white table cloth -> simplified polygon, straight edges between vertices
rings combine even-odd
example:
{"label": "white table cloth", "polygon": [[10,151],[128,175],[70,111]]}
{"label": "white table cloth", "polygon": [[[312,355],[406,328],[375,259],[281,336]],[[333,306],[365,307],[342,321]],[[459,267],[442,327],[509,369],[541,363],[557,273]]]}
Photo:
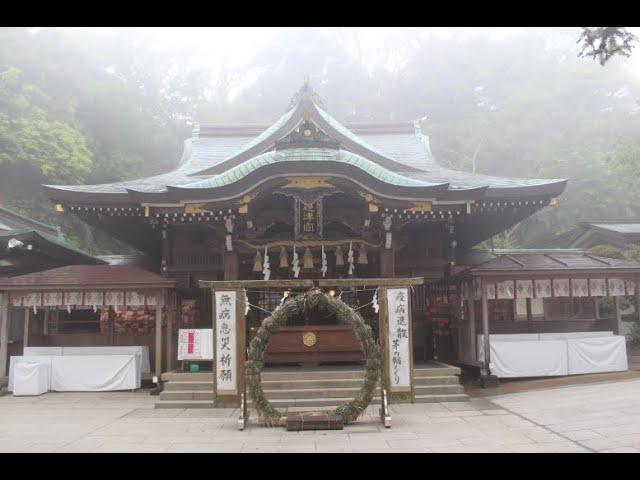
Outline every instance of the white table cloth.
{"label": "white table cloth", "polygon": [[502,378],[561,376],[568,375],[567,349],[565,340],[548,340],[546,341],[491,341],[490,345],[491,351],[490,367],[491,373]]}
{"label": "white table cloth", "polygon": [[626,348],[626,340],[624,336],[609,336],[607,337],[571,339],[567,340],[569,374],[599,373],[603,372],[628,371],[628,362]]}
{"label": "white table cloth", "polygon": [[49,378],[49,367],[43,363],[33,362],[19,362],[14,367],[13,390],[13,395],[18,396],[36,396],[45,393],[49,390],[50,379]]}
{"label": "white table cloth", "polygon": [[100,346],[78,347],[62,347],[52,346],[50,347],[26,347],[24,350],[24,355],[51,355],[53,356],[68,355],[126,355],[131,354],[139,356],[139,361],[141,365],[142,373],[151,373],[149,353],[149,346]]}
{"label": "white table cloth", "polygon": [[98,391],[131,390],[141,388],[141,375],[140,364],[137,360],[136,355],[65,355],[52,357],[51,391]]}
{"label": "white table cloth", "polygon": [[[599,332],[576,332],[533,334],[504,334],[490,335],[491,358],[490,363],[491,373],[502,378],[509,378],[543,376],[553,376],[624,371],[628,370],[625,336],[615,336],[612,331],[601,331]],[[482,335],[478,335],[478,360],[483,361],[483,348]]]}
{"label": "white table cloth", "polygon": [[8,386],[8,391],[13,392],[13,387],[15,366],[20,363],[40,363],[44,365],[47,371],[47,376],[48,380],[47,389],[50,390],[51,366],[52,357],[48,355],[27,355],[25,356],[11,356],[10,360]]}

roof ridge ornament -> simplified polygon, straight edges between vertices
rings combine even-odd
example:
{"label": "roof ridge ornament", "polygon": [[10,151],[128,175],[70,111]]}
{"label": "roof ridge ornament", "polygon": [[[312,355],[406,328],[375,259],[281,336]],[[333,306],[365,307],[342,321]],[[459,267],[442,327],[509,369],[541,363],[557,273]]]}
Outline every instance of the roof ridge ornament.
{"label": "roof ridge ornament", "polygon": [[326,106],[321,98],[313,89],[309,84],[310,80],[308,75],[305,74],[303,84],[299,90],[293,96],[286,111],[290,111],[291,109],[296,107],[302,100],[307,99],[319,106],[322,110],[327,111]]}

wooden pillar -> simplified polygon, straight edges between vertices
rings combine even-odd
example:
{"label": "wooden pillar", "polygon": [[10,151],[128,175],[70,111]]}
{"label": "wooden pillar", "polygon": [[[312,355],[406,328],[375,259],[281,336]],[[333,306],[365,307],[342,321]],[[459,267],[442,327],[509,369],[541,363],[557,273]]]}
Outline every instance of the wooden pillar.
{"label": "wooden pillar", "polygon": [[115,319],[116,313],[114,308],[111,305],[108,310],[107,330],[108,338],[109,345],[114,346],[115,324]]}
{"label": "wooden pillar", "polygon": [[230,252],[224,252],[224,280],[239,280],[239,257],[236,251]]}
{"label": "wooden pillar", "polygon": [[600,318],[599,299],[599,297],[593,297],[594,303],[595,320],[599,320]]}
{"label": "wooden pillar", "polygon": [[636,321],[640,323],[640,276],[636,276],[635,280],[634,278],[635,284],[635,296],[634,294],[635,299]]}
{"label": "wooden pillar", "polygon": [[473,282],[470,282],[467,294],[468,312],[469,322],[468,326],[469,332],[469,339],[468,352],[471,358],[474,362],[478,361],[477,346],[476,330],[475,309],[475,294],[473,286]]}
{"label": "wooden pillar", "polygon": [[25,308],[24,315],[24,321],[23,342],[23,355],[24,353],[24,348],[28,347],[29,328],[31,312],[31,308]]}
{"label": "wooden pillar", "polygon": [[165,301],[167,318],[166,331],[166,371],[173,371],[174,354],[173,335],[173,322],[175,318],[175,292],[167,293],[167,298]]}
{"label": "wooden pillar", "polygon": [[395,249],[393,245],[391,248],[380,248],[380,278],[395,278]]}
{"label": "wooden pillar", "polygon": [[44,312],[43,325],[43,335],[47,336],[49,333],[49,320],[50,310],[49,308],[45,308]]}
{"label": "wooden pillar", "polygon": [[4,294],[4,297],[0,303],[0,378],[7,375],[7,367],[8,339],[10,319],[10,311],[8,299],[8,295]]}
{"label": "wooden pillar", "polygon": [[[159,301],[156,307],[155,312],[155,376],[157,377],[158,383],[160,383],[162,370],[162,303],[164,302]],[[164,298],[164,295],[160,295],[160,298]]]}
{"label": "wooden pillar", "polygon": [[456,304],[456,311],[458,318],[458,324],[456,329],[457,337],[457,358],[458,362],[462,362],[466,354],[465,350],[464,327],[468,319],[465,312],[464,303],[464,298],[462,294],[462,285],[459,286],[457,299]]}
{"label": "wooden pillar", "polygon": [[486,376],[490,374],[490,346],[489,327],[488,304],[486,285],[484,279],[481,282],[482,288],[481,298],[482,302],[482,312],[483,334],[484,357],[483,362],[482,374]]}
{"label": "wooden pillar", "polygon": [[624,331],[621,314],[620,305],[620,297],[615,295],[614,299],[615,321],[616,323],[614,329],[614,333],[617,335],[624,335]]}

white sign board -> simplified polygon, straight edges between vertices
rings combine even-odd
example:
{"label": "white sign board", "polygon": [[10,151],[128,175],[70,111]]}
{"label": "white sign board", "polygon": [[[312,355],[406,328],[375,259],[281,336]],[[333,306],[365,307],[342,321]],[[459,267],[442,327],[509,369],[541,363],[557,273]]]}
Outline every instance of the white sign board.
{"label": "white sign board", "polygon": [[236,338],[237,334],[236,327],[236,291],[215,291],[215,298],[216,334],[216,382],[218,394],[237,394],[237,359]]}
{"label": "white sign board", "polygon": [[388,321],[389,361],[390,391],[410,391],[411,387],[410,364],[410,353],[409,332],[410,328],[409,309],[409,293],[407,288],[387,289]]}
{"label": "white sign board", "polygon": [[178,341],[178,360],[213,360],[213,329],[180,329]]}

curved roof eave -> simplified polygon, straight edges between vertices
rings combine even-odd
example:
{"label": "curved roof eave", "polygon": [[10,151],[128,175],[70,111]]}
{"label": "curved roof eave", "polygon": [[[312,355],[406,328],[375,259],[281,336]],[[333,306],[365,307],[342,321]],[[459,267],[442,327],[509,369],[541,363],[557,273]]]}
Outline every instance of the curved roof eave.
{"label": "curved roof eave", "polygon": [[[448,193],[449,183],[410,186],[406,185],[399,186],[387,183],[375,177],[368,172],[350,164],[337,162],[286,161],[267,164],[252,170],[236,181],[224,185],[195,187],[191,186],[167,186],[168,193],[167,197],[173,201],[189,200],[216,199],[224,200],[234,198],[245,194],[259,185],[275,178],[316,175],[346,179],[382,197],[395,198],[438,198]],[[476,188],[471,191],[476,193]]]}

